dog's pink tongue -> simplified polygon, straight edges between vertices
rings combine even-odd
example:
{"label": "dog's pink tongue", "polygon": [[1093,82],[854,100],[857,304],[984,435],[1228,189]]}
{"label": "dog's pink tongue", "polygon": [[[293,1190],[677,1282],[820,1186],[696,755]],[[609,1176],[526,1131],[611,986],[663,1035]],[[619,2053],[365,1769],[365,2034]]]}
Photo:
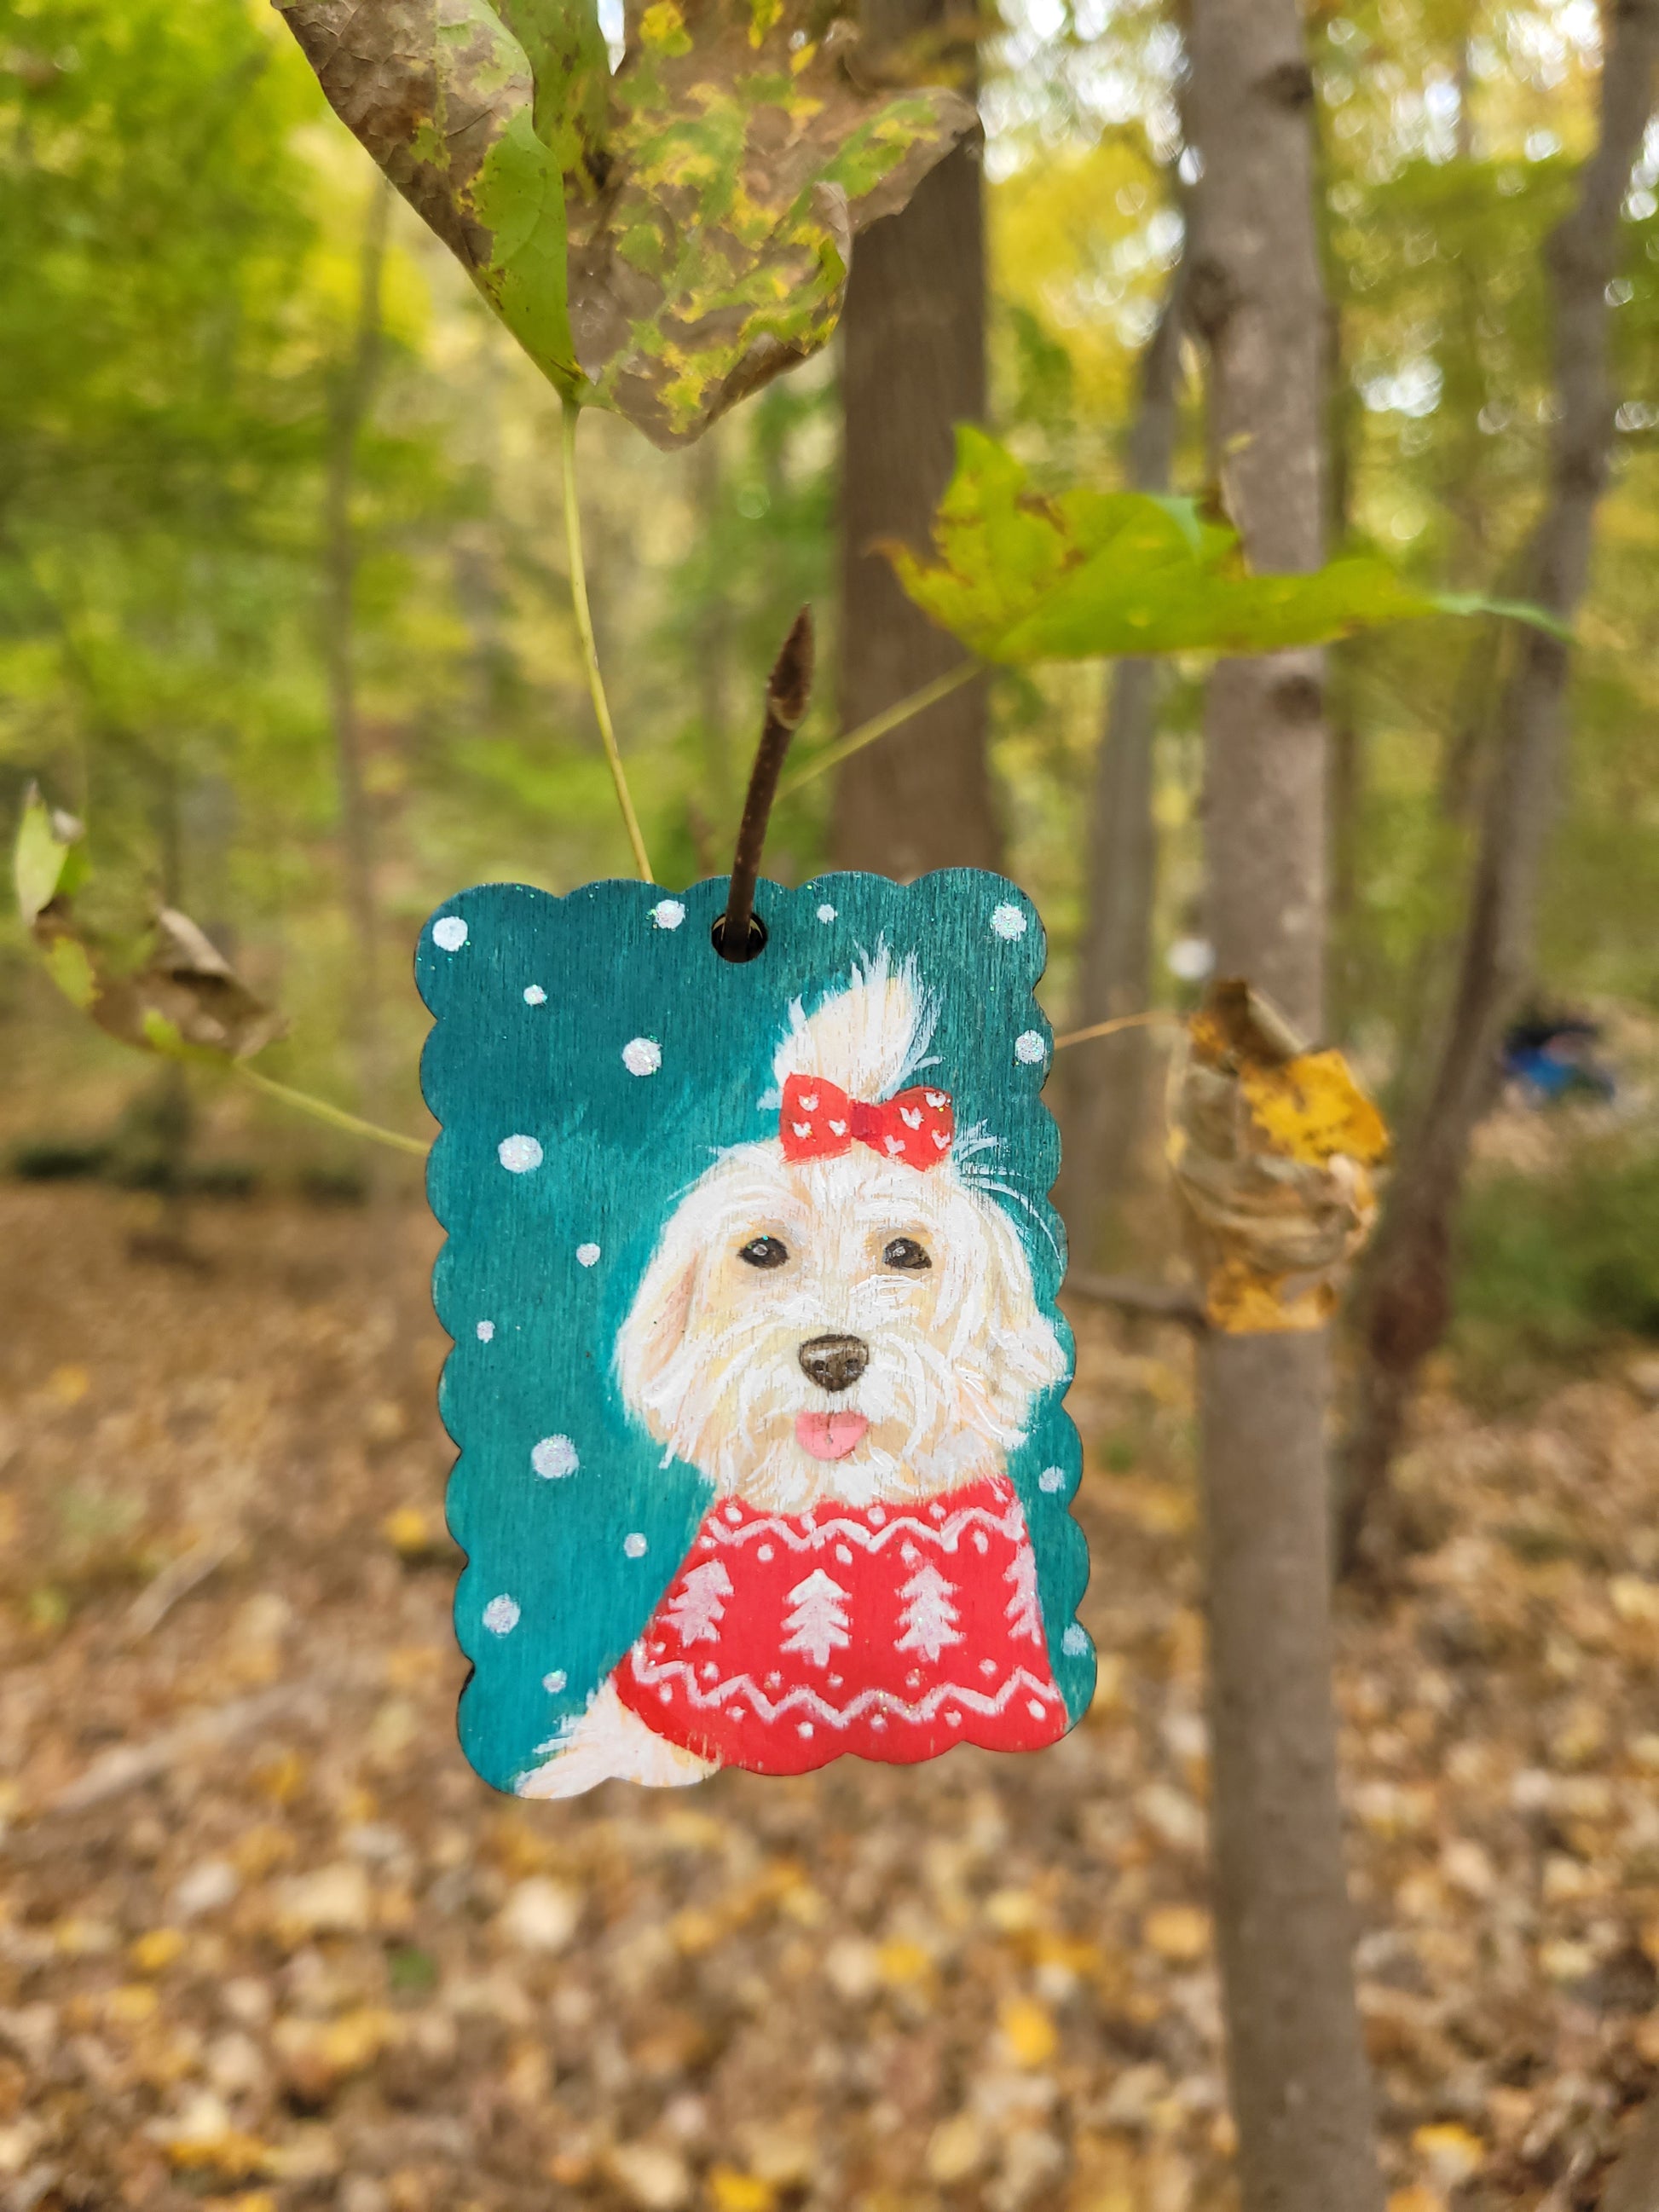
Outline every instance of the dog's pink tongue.
{"label": "dog's pink tongue", "polygon": [[849,1454],[862,1439],[869,1425],[868,1418],[855,1412],[812,1412],[799,1414],[794,1426],[799,1445],[821,1462],[835,1462]]}

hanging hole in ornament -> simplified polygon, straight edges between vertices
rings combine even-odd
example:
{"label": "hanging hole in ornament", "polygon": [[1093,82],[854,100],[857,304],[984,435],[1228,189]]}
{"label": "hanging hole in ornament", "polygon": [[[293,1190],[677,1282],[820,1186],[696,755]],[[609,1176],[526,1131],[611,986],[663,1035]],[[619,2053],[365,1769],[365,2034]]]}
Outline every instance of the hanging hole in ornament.
{"label": "hanging hole in ornament", "polygon": [[743,964],[756,958],[765,947],[769,935],[766,926],[758,915],[751,911],[748,917],[745,940],[741,949],[728,949],[726,941],[727,915],[723,912],[715,918],[710,931],[711,943],[720,957],[732,964]]}

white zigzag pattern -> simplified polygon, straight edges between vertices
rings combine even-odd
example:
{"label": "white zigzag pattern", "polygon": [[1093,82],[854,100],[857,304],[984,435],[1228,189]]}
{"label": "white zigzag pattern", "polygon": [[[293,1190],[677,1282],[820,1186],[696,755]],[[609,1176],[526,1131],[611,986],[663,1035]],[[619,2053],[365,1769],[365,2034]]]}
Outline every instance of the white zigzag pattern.
{"label": "white zigzag pattern", "polygon": [[769,1517],[732,1528],[716,1514],[706,1525],[700,1543],[706,1544],[713,1535],[722,1544],[736,1547],[766,1536],[781,1541],[797,1552],[812,1552],[838,1539],[860,1545],[873,1554],[902,1534],[937,1542],[945,1552],[955,1553],[962,1536],[976,1525],[1001,1534],[1018,1545],[1026,1538],[1025,1521],[1018,1498],[1013,1498],[1000,1514],[983,1506],[963,1509],[937,1525],[906,1513],[875,1530],[859,1522],[840,1519],[819,1523],[812,1533],[800,1534],[787,1518]]}
{"label": "white zigzag pattern", "polygon": [[774,1703],[747,1674],[729,1678],[705,1692],[699,1687],[690,1663],[672,1660],[654,1667],[637,1644],[631,1655],[635,1679],[644,1686],[655,1686],[677,1675],[684,1678],[690,1701],[695,1708],[719,1707],[742,1695],[748,1698],[761,1719],[769,1722],[795,1711],[809,1712],[835,1728],[843,1729],[873,1708],[910,1723],[931,1721],[944,1704],[958,1705],[982,1717],[999,1714],[1021,1687],[1047,1704],[1060,1698],[1055,1686],[1021,1668],[1015,1669],[995,1694],[951,1684],[937,1686],[912,1705],[877,1686],[862,1691],[844,1709],[833,1707],[809,1686],[797,1686]]}

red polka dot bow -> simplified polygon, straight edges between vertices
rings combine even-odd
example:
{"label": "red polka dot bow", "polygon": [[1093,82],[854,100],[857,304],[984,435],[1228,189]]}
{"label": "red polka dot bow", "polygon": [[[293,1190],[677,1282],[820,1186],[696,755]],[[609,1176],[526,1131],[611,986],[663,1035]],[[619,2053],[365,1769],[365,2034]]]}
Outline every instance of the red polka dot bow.
{"label": "red polka dot bow", "polygon": [[949,1093],[924,1085],[908,1089],[878,1104],[854,1099],[837,1085],[822,1078],[791,1075],[784,1085],[779,1131],[785,1158],[793,1161],[838,1156],[857,1144],[921,1171],[936,1165],[948,1156],[954,1136],[954,1107]]}

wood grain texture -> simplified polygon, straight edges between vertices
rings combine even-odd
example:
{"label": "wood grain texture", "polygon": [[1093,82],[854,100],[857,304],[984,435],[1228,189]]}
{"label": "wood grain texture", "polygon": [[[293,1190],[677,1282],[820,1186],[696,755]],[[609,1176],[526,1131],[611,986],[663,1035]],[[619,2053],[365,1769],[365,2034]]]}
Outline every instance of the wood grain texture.
{"label": "wood grain texture", "polygon": [[[1073,1616],[1088,1571],[1083,1539],[1067,1509],[1080,1472],[1080,1445],[1061,1401],[1071,1374],[1071,1338],[1056,1305],[1065,1244],[1047,1196],[1058,1165],[1058,1136],[1041,1097],[1051,1037],[1031,995],[1045,957],[1041,923],[1022,893],[999,876],[958,869],[903,887],[874,876],[828,875],[793,890],[762,883],[756,907],[769,933],[763,953],[743,965],[721,960],[709,939],[728,888],[718,878],[678,894],[613,880],[557,898],[520,885],[485,885],[448,902],[422,933],[416,975],[436,1023],[422,1060],[426,1097],[443,1127],[428,1170],[432,1206],[449,1236],[434,1273],[438,1314],[454,1340],[440,1402],[460,1453],[450,1489],[450,1523],[469,1560],[457,1591],[457,1632],[475,1670],[461,1702],[461,1741],[475,1768],[498,1789],[520,1788],[588,1713],[661,1604],[690,1619],[677,1581],[722,1480],[752,1484],[743,1423],[726,1423],[720,1448],[677,1452],[677,1409],[653,1394],[660,1346],[654,1287],[672,1223],[736,1161],[771,1175],[782,1164],[776,1055],[798,1006],[805,1025],[881,955],[933,1003],[934,1030],[908,1081],[949,1093],[956,1137],[941,1168],[912,1174],[877,1151],[908,1122],[875,1120],[846,1159],[806,1164],[913,1190],[921,1239],[940,1224],[930,1278],[896,1242],[881,1296],[945,1295],[953,1263],[945,1187],[969,1188],[1035,1337],[1051,1347],[998,1465],[1035,1549],[1042,1639],[1035,1655],[1064,1704],[1054,1732],[1079,1718],[1093,1689],[1094,1653]],[[850,1325],[816,1279],[811,1295],[831,1304],[787,1344],[803,1442],[786,1482],[855,1477],[839,1425],[867,1405],[878,1440],[884,1402],[823,1353],[823,1334]],[[917,1616],[921,1666],[950,1620],[929,1598]],[[798,1655],[835,1616],[812,1601],[793,1627]],[[738,1275],[744,1296],[773,1282],[763,1250]],[[886,1356],[880,1327],[860,1325],[872,1380]],[[868,1756],[921,1753],[863,1742]]]}

